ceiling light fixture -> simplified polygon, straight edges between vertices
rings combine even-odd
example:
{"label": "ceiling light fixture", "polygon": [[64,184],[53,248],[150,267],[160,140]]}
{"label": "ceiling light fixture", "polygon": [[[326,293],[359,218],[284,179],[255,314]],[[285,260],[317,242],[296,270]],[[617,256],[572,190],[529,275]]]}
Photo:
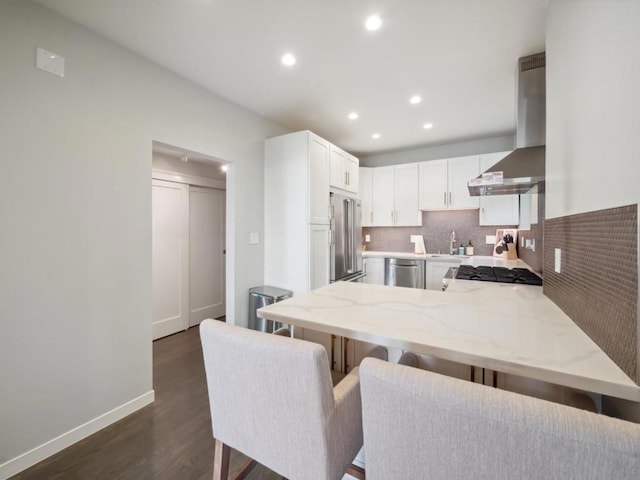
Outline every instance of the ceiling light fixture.
{"label": "ceiling light fixture", "polygon": [[296,64],[296,58],[290,53],[284,54],[281,60],[284,65],[288,66],[292,66]]}
{"label": "ceiling light fixture", "polygon": [[411,97],[409,101],[410,101],[411,104],[419,104],[422,100],[422,99],[419,95],[415,95]]}
{"label": "ceiling light fixture", "polygon": [[379,139],[381,135],[379,133],[375,133],[372,135],[372,139],[377,140],[375,139]]}
{"label": "ceiling light fixture", "polygon": [[365,24],[366,29],[370,31],[374,31],[378,30],[381,26],[382,22],[381,18],[377,15],[372,15],[367,18]]}
{"label": "ceiling light fixture", "polygon": [[433,126],[433,124],[429,122],[430,123],[425,123],[423,126],[424,129],[431,129]]}
{"label": "ceiling light fixture", "polygon": [[354,120],[358,118],[359,118],[359,116],[357,112],[352,112],[350,113],[349,113],[348,117],[350,120]]}

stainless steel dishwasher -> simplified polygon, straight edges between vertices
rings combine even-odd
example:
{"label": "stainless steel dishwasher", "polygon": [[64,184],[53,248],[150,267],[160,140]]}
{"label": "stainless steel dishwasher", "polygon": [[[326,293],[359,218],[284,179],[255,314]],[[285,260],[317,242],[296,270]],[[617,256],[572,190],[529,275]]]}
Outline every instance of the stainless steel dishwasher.
{"label": "stainless steel dishwasher", "polygon": [[425,289],[425,260],[413,259],[385,258],[385,272],[384,281],[385,285]]}

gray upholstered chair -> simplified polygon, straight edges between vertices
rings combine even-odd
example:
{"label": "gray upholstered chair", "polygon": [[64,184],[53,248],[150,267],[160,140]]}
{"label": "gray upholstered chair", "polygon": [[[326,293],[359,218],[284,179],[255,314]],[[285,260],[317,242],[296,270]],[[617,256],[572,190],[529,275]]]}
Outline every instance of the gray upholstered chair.
{"label": "gray upholstered chair", "polygon": [[365,358],[360,368],[366,471],[366,480],[377,480],[430,478],[434,480],[485,479],[640,479],[640,425],[549,402],[464,381],[421,370]]}
{"label": "gray upholstered chair", "polygon": [[320,480],[341,479],[362,445],[361,409],[359,383],[356,369],[333,389],[326,350],[318,344],[249,330],[212,320],[204,320],[200,326],[215,443],[214,464],[214,479],[227,479],[230,446],[281,475],[293,480],[316,479]]}
{"label": "gray upholstered chair", "polygon": [[419,364],[419,359],[417,355],[411,352],[404,352],[398,361],[398,364],[416,368],[418,368]]}

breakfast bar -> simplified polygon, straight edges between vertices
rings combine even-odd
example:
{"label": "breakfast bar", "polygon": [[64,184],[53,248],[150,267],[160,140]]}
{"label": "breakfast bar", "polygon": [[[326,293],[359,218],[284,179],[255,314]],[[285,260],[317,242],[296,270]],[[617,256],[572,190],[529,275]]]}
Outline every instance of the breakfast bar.
{"label": "breakfast bar", "polygon": [[555,384],[638,402],[640,398],[640,389],[567,315],[542,293],[542,287],[484,282],[454,281],[446,292],[345,282],[337,282],[257,310],[260,317],[318,331],[413,352]]}

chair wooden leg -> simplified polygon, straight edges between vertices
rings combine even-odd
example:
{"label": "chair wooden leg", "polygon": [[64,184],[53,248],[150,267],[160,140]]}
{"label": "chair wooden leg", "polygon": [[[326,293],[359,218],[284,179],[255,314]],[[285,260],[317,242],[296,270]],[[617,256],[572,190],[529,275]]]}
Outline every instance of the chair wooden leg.
{"label": "chair wooden leg", "polygon": [[216,439],[214,449],[214,457],[213,480],[228,480],[229,463],[230,455],[230,447],[226,445],[220,440]]}
{"label": "chair wooden leg", "polygon": [[347,469],[346,473],[359,480],[366,480],[366,475],[365,470],[360,467],[353,464],[352,463],[348,469]]}
{"label": "chair wooden leg", "polygon": [[232,478],[231,480],[241,480],[245,479],[252,469],[255,467],[256,463],[253,459],[248,459],[240,468],[235,474]]}

